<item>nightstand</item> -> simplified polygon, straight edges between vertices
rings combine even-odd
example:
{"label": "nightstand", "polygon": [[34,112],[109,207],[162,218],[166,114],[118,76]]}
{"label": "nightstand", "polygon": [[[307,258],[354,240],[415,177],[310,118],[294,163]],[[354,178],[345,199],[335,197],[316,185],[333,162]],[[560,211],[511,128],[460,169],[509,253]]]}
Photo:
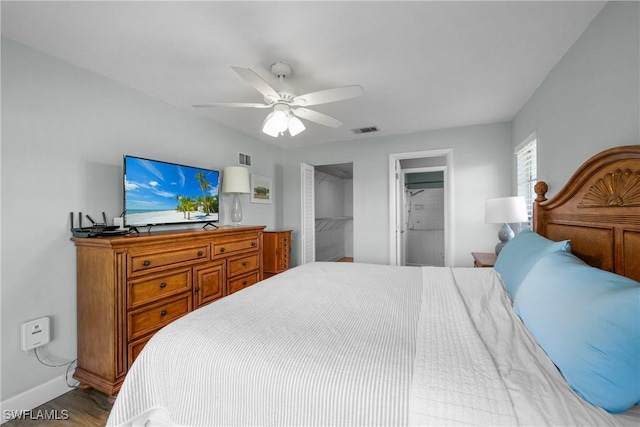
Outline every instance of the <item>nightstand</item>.
{"label": "nightstand", "polygon": [[494,253],[472,252],[472,255],[474,259],[474,267],[493,267],[498,256]]}

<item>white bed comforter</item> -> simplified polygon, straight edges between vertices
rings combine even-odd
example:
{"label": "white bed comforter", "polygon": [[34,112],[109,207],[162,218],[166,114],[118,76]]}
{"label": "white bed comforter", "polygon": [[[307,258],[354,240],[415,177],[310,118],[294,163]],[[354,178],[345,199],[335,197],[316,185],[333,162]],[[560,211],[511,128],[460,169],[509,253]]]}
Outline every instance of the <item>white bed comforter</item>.
{"label": "white bed comforter", "polygon": [[400,267],[339,263],[316,263],[300,266],[202,308],[165,327],[152,338],[130,370],[108,420],[108,425],[409,425],[616,425],[613,417],[577,398],[513,313],[498,276],[492,269],[463,269]]}

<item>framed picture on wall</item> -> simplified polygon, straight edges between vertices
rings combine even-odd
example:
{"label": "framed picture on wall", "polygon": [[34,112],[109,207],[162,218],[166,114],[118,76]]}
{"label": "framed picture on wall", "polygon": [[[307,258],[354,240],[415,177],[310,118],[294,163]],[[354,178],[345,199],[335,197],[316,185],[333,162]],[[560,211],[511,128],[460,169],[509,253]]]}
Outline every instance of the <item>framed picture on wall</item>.
{"label": "framed picture on wall", "polygon": [[250,200],[252,203],[256,203],[271,204],[273,195],[272,192],[272,178],[251,174],[251,187]]}

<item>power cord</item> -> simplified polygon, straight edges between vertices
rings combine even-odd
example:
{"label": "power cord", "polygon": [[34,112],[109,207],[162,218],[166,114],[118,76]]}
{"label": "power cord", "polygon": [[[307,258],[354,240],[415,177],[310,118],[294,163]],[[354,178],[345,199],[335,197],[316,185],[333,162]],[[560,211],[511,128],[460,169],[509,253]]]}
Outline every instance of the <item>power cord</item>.
{"label": "power cord", "polygon": [[[45,366],[50,367],[54,367],[59,371],[60,375],[64,377],[66,385],[70,388],[78,388],[78,383],[74,384],[70,384],[69,379],[69,374],[72,367],[77,363],[77,358],[69,362],[58,362],[52,361],[53,364],[48,363],[43,360],[38,353],[39,347],[35,347],[34,352],[35,356],[38,361]],[[51,360],[53,358],[43,350],[45,356],[47,360]],[[66,372],[61,372],[63,371],[59,369],[66,366]]]}

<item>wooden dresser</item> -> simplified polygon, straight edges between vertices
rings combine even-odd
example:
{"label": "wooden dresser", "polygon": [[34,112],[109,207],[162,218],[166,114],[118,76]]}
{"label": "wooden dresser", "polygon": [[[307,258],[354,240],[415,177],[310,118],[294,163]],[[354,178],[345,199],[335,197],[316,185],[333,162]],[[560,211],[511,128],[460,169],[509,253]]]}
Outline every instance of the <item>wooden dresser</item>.
{"label": "wooden dresser", "polygon": [[265,231],[263,237],[264,241],[263,256],[263,262],[264,278],[270,277],[286,270],[290,268],[291,233],[291,230],[283,231]]}
{"label": "wooden dresser", "polygon": [[94,388],[103,392],[113,399],[119,390],[128,370],[147,342],[159,329],[195,309],[262,280],[262,247],[264,226],[222,228],[211,230],[191,230],[134,234],[122,236],[87,238],[72,238],[77,250],[77,283],[78,363],[74,376],[81,384],[81,388]]}

